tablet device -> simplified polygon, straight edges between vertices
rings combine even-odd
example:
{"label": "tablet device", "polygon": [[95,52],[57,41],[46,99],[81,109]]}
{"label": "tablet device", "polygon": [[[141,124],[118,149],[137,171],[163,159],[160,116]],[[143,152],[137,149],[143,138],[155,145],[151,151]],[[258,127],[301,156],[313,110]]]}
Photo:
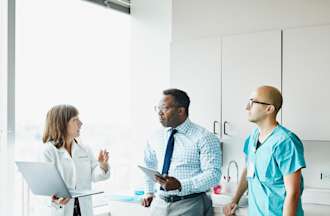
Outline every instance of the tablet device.
{"label": "tablet device", "polygon": [[54,164],[50,163],[40,162],[34,162],[16,161],[16,164],[30,188],[33,194],[37,195],[46,196],[50,196],[54,195],[58,197],[64,197],[73,198],[93,195],[103,193],[103,191],[83,190],[85,191],[70,190],[65,183],[62,177],[58,171]]}
{"label": "tablet device", "polygon": [[145,175],[152,179],[156,182],[156,181],[155,177],[157,176],[162,177],[161,173],[160,173],[156,170],[145,167],[138,165],[139,168],[143,171]]}

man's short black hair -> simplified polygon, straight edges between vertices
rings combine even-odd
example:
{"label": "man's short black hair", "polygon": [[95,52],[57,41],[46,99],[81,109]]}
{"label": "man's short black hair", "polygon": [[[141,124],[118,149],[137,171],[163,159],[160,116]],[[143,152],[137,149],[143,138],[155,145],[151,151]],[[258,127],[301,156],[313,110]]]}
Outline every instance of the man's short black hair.
{"label": "man's short black hair", "polygon": [[190,101],[189,97],[186,92],[183,91],[179,89],[174,89],[168,89],[163,91],[163,94],[166,95],[170,95],[174,98],[174,102],[177,107],[184,107],[186,112],[187,116],[189,115],[189,109]]}

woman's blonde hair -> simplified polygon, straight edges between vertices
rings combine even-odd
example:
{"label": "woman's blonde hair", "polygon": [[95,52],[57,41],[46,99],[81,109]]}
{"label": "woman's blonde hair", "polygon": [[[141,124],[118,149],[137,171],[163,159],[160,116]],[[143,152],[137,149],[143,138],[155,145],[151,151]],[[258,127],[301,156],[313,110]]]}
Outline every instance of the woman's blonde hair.
{"label": "woman's blonde hair", "polygon": [[46,119],[46,123],[44,131],[42,141],[43,139],[43,143],[52,142],[53,142],[56,147],[58,148],[62,147],[65,141],[67,134],[67,126],[70,119],[78,115],[79,113],[77,109],[74,106],[70,105],[58,105],[53,107],[48,111]]}

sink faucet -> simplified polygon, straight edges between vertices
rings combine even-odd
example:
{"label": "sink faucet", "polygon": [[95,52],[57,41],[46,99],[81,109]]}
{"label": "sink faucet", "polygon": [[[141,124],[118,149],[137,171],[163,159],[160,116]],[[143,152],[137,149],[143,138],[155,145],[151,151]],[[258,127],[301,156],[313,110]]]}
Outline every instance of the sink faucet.
{"label": "sink faucet", "polygon": [[228,183],[230,180],[230,174],[229,176],[231,165],[234,164],[236,169],[236,181],[238,184],[238,174],[239,176],[238,166],[237,162],[235,160],[231,160],[228,165],[227,168],[227,176],[225,178]]}

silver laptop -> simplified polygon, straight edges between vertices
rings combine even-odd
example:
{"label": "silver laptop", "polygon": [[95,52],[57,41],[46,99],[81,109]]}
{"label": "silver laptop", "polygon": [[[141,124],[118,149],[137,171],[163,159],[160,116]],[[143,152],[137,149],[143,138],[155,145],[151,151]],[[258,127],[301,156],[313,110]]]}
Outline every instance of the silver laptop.
{"label": "silver laptop", "polygon": [[85,190],[83,191],[75,191],[69,190],[62,177],[57,169],[54,164],[50,163],[38,162],[34,162],[16,161],[16,164],[30,188],[33,194],[37,195],[46,196],[50,196],[54,195],[58,197],[65,197],[72,198],[88,196],[96,194],[105,193],[102,191]]}

